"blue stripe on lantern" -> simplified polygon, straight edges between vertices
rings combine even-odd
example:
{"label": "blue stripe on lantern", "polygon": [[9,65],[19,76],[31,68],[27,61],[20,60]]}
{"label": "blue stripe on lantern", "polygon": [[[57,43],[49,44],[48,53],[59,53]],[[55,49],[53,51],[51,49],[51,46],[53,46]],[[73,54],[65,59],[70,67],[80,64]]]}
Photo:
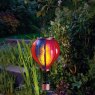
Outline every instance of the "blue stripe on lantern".
{"label": "blue stripe on lantern", "polygon": [[44,44],[45,46],[46,40],[44,38],[42,39],[38,39],[37,43],[36,44],[36,52],[37,58],[40,54],[40,49]]}

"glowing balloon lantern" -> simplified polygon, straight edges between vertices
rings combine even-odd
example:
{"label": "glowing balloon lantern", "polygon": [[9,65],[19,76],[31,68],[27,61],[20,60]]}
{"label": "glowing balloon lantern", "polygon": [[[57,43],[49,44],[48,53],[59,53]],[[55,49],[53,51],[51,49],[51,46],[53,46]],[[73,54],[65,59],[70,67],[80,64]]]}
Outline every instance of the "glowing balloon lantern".
{"label": "glowing balloon lantern", "polygon": [[60,52],[59,44],[58,43],[55,39],[50,37],[51,38],[38,38],[32,45],[31,52],[34,59],[40,66],[42,70],[44,70],[48,71],[49,70],[51,66],[58,57]]}
{"label": "glowing balloon lantern", "polygon": [[42,85],[42,90],[50,90],[50,85],[48,80],[48,76],[49,72],[48,72],[51,66],[58,57],[60,52],[59,44],[58,43],[55,39],[50,37],[51,38],[39,38],[35,41],[34,42],[32,45],[31,52],[34,59],[40,66],[41,68],[44,72],[43,71],[44,80],[43,78],[44,81]]}

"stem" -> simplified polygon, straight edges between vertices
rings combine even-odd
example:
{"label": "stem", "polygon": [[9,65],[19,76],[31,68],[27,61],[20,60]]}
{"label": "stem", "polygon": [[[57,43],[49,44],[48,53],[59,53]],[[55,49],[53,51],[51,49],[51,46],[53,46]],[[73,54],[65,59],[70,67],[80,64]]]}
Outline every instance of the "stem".
{"label": "stem", "polygon": [[44,73],[45,79],[45,84],[47,80],[46,68],[46,44],[45,42],[44,49],[44,57],[45,69],[45,75]]}

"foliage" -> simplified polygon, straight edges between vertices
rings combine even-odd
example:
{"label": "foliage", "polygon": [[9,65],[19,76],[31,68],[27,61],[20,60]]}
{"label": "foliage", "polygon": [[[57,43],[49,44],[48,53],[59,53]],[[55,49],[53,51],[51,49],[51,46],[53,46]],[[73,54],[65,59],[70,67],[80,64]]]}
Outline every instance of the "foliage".
{"label": "foliage", "polygon": [[[17,65],[22,66],[23,64],[26,74],[25,72],[25,76],[23,72],[23,76],[25,81],[25,86],[27,90],[28,93],[29,89],[31,92],[31,84],[34,91],[33,93],[36,95],[39,95],[39,91],[38,80],[38,76],[39,76],[38,72],[35,68],[35,64],[33,64],[33,60],[31,56],[31,52],[29,46],[27,45],[23,42],[24,43],[22,43],[24,47],[25,47],[23,51],[22,50],[22,49],[19,43],[18,44],[18,49],[20,54],[19,57],[20,64]],[[30,76],[33,75],[33,77]],[[32,85],[33,84],[35,85]]]}
{"label": "foliage", "polygon": [[[39,72],[38,68],[34,62],[31,56],[30,49],[30,45],[27,45],[23,40],[22,44],[18,42],[18,46],[14,47],[14,48],[10,46],[5,48],[4,50],[3,48],[1,52],[0,50],[1,53],[0,54],[1,58],[0,56],[0,62],[1,66],[5,67],[6,69],[6,66],[14,64],[15,65],[17,65],[21,67],[24,67],[25,73],[21,71],[22,75],[24,79],[24,84],[22,85],[25,85],[21,87],[21,90],[20,88],[18,92],[16,88],[14,88],[14,82],[16,81],[12,82],[15,78],[14,78],[11,77],[12,75],[8,73],[5,71],[2,73],[0,73],[1,77],[0,78],[0,86],[1,84],[0,88],[1,87],[0,91],[2,89],[1,93],[7,93],[11,94],[12,92],[12,95],[15,91],[15,95],[31,95],[29,94],[34,95],[40,95],[41,92],[40,91],[39,83],[38,83],[40,79],[41,75],[39,78]],[[7,52],[4,51],[7,51],[7,49],[11,49]],[[24,94],[23,92],[24,90]],[[4,75],[6,76],[3,76]],[[15,77],[15,74],[14,76]],[[3,91],[5,92],[2,92]]]}
{"label": "foliage", "polygon": [[15,81],[14,77],[12,75],[5,71],[2,71],[2,74],[0,71],[0,93],[4,94],[7,93],[8,94],[9,93],[13,93],[14,89],[13,91],[13,86],[15,85],[13,85]]}
{"label": "foliage", "polygon": [[16,32],[17,27],[19,26],[19,22],[12,13],[5,12],[1,12],[0,15],[0,20],[1,22],[6,24],[7,28],[8,28],[10,33],[15,32]]}
{"label": "foliage", "polygon": [[[30,32],[35,33],[39,32],[39,28],[40,26],[38,21],[39,21],[36,16],[36,7],[37,5],[35,1],[31,1],[27,6],[27,4],[23,4],[23,3],[22,1],[21,5],[18,5],[13,11],[18,19],[19,19],[21,23],[20,24],[19,31],[20,29],[21,33],[32,33]],[[21,3],[17,3],[19,4]]]}
{"label": "foliage", "polygon": [[[93,7],[89,5],[88,2],[83,1],[83,2],[72,0],[74,1],[67,3],[69,4],[64,6],[58,7],[56,8],[55,15],[56,15],[55,20],[53,20],[51,21],[51,25],[45,33],[47,33],[47,35],[45,34],[46,37],[51,36],[55,37],[58,41],[60,45],[61,51],[61,53],[59,59],[60,61],[56,63],[58,64],[53,65],[54,68],[50,71],[52,72],[50,76],[51,76],[51,81],[53,88],[57,87],[55,85],[59,83],[60,83],[61,80],[65,81],[70,84],[70,88],[68,88],[68,90],[77,95],[83,95],[83,90],[82,86],[85,84],[86,87],[88,82],[89,82],[89,78],[88,73],[89,69],[91,69],[89,66],[89,58],[93,58],[93,55],[94,49],[93,49],[95,44],[93,42],[92,39],[93,39],[92,32],[93,32],[91,27],[90,29],[90,19],[93,18],[94,12],[95,11],[91,12],[90,9]],[[93,85],[90,85],[89,89],[92,89],[93,87]],[[87,91],[90,93],[91,93],[91,91]],[[71,5],[71,6],[68,5],[72,4]],[[92,43],[93,43],[93,45],[91,45]],[[54,79],[55,81],[55,82],[53,81]],[[60,89],[63,90],[65,89]]]}
{"label": "foliage", "polygon": [[16,65],[18,62],[18,53],[16,49],[14,49],[18,47],[15,46],[14,48],[10,45],[7,46],[6,44],[0,47],[0,64],[4,65],[2,66],[8,66],[6,65],[12,64]]}
{"label": "foliage", "polygon": [[1,34],[0,37],[3,37],[8,35],[17,34],[22,34],[26,33],[24,34],[31,33],[37,33],[41,30],[39,29],[40,27],[39,20],[36,16],[36,12],[37,4],[35,0],[31,1],[28,2],[30,3],[25,3],[25,0],[7,0],[5,4],[4,1],[5,0],[0,1],[3,2],[0,5],[1,5],[0,8],[1,8],[0,11],[1,9],[0,14],[1,14],[0,17],[1,28],[0,29],[2,32],[3,33],[0,33]]}
{"label": "foliage", "polygon": [[51,13],[55,11],[56,5],[57,0],[43,0],[45,1],[41,0],[38,0],[38,8],[39,12],[38,10],[37,15],[38,17],[41,16],[45,18],[45,20],[49,21],[50,20],[52,19],[50,18],[54,18],[54,13]]}

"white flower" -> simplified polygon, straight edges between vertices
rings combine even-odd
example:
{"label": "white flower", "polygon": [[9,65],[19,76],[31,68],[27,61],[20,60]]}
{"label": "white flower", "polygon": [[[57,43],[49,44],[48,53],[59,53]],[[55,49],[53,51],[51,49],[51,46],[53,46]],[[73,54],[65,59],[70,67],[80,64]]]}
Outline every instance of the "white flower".
{"label": "white flower", "polygon": [[52,21],[50,21],[51,25],[54,25],[54,22]]}
{"label": "white flower", "polygon": [[60,6],[62,2],[61,0],[58,0],[58,6]]}

